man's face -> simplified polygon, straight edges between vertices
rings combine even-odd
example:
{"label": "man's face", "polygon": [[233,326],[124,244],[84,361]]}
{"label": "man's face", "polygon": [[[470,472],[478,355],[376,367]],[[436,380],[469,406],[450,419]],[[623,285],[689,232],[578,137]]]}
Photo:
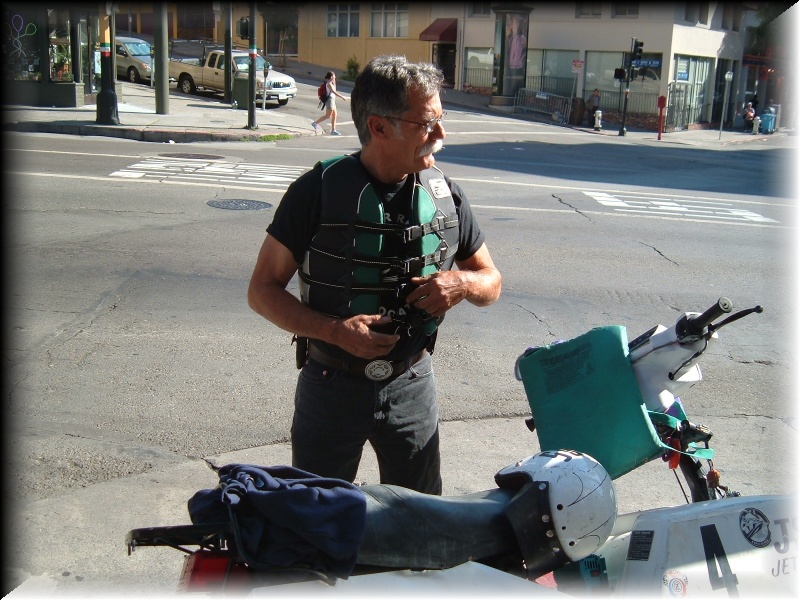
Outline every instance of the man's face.
{"label": "man's face", "polygon": [[441,117],[443,113],[440,98],[438,93],[429,98],[424,98],[419,93],[409,92],[409,109],[403,113],[395,116],[400,118],[394,121],[396,133],[391,143],[398,162],[398,167],[402,164],[404,173],[415,173],[435,165],[434,153],[439,151],[446,136],[442,123],[433,124],[432,132],[428,133],[424,124],[433,119]]}

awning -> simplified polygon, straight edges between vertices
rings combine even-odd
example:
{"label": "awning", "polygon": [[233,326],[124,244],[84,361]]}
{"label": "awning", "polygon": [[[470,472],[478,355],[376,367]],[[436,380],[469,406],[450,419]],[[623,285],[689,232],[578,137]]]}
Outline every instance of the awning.
{"label": "awning", "polygon": [[458,19],[454,18],[437,18],[424,30],[420,33],[419,41],[446,42],[451,42],[455,43],[457,38],[457,27]]}

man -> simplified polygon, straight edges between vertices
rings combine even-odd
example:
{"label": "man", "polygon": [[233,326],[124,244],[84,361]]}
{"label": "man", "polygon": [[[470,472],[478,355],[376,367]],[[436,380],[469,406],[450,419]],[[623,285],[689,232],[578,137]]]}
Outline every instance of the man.
{"label": "man", "polygon": [[[277,209],[257,259],[248,291],[249,306],[274,324],[296,335],[301,350],[292,431],[293,466],[321,476],[354,481],[365,443],[369,441],[377,455],[381,481],[432,494],[441,494],[437,399],[431,359],[437,328],[446,312],[463,300],[478,306],[490,305],[500,296],[501,280],[462,190],[435,168],[434,154],[441,149],[445,135],[440,92],[444,76],[428,63],[411,63],[399,55],[374,58],[357,78],[351,97],[352,113],[362,151],[319,163],[290,186]],[[286,289],[289,281],[299,271],[301,300]],[[301,348],[307,338],[308,353]]]}
{"label": "man", "polygon": [[589,98],[587,102],[587,127],[593,127],[595,122],[595,112],[599,109],[600,105],[600,94],[599,89],[595,88],[592,94]]}

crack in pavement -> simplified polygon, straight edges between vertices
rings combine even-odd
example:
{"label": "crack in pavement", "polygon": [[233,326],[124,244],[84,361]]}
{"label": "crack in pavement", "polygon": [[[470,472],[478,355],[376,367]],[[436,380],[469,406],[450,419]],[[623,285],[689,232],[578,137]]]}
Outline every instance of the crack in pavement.
{"label": "crack in pavement", "polygon": [[557,200],[562,204],[573,210],[575,212],[591,221],[593,219],[581,211],[564,200],[553,194],[550,195]]}
{"label": "crack in pavement", "polygon": [[643,242],[639,242],[640,244],[650,248],[653,250],[665,259],[673,264],[677,266],[681,266],[676,262],[668,257],[656,247],[645,243]]}
{"label": "crack in pavement", "polygon": [[531,315],[542,325],[547,329],[549,335],[556,337],[554,333],[550,331],[548,326],[546,322],[540,318],[539,318],[537,314],[527,309],[519,304],[514,304],[524,311]]}

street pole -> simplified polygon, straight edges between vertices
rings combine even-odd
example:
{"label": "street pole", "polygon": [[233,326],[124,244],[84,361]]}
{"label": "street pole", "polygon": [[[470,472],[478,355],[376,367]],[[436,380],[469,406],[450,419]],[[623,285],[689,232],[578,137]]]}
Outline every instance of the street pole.
{"label": "street pole", "polygon": [[631,45],[631,51],[629,55],[629,63],[626,68],[625,93],[621,125],[618,134],[620,136],[626,136],[626,131],[625,127],[629,93],[630,95],[630,79],[634,48],[634,43],[637,38],[632,38]]}
{"label": "street pole", "polygon": [[169,115],[169,62],[168,41],[169,37],[168,24],[168,14],[166,2],[156,2],[154,6],[154,46],[155,54],[152,59],[151,84],[155,83],[156,114]]}
{"label": "street pole", "polygon": [[117,98],[115,88],[115,80],[114,65],[112,55],[112,48],[113,36],[111,26],[112,13],[108,10],[106,15],[100,15],[100,26],[101,76],[101,89],[97,95],[96,106],[96,123],[106,125],[119,125]]}
{"label": "street pole", "polygon": [[250,6],[249,35],[249,55],[250,59],[249,76],[248,111],[248,129],[257,129],[256,116],[256,85],[257,77],[256,73],[257,57],[256,32],[255,24],[256,22],[256,3],[251,1]]}
{"label": "street pole", "polygon": [[230,106],[233,99],[232,88],[232,42],[233,20],[233,9],[232,2],[227,2],[225,12],[225,36],[224,45],[225,59],[224,63],[225,67],[224,84],[225,88],[224,93],[224,102]]}
{"label": "street pole", "polygon": [[730,83],[732,81],[733,75],[732,71],[728,71],[725,75],[725,89],[723,101],[723,107],[722,112],[720,118],[720,127],[719,138],[721,141],[721,136],[724,122],[727,111],[728,100]]}

